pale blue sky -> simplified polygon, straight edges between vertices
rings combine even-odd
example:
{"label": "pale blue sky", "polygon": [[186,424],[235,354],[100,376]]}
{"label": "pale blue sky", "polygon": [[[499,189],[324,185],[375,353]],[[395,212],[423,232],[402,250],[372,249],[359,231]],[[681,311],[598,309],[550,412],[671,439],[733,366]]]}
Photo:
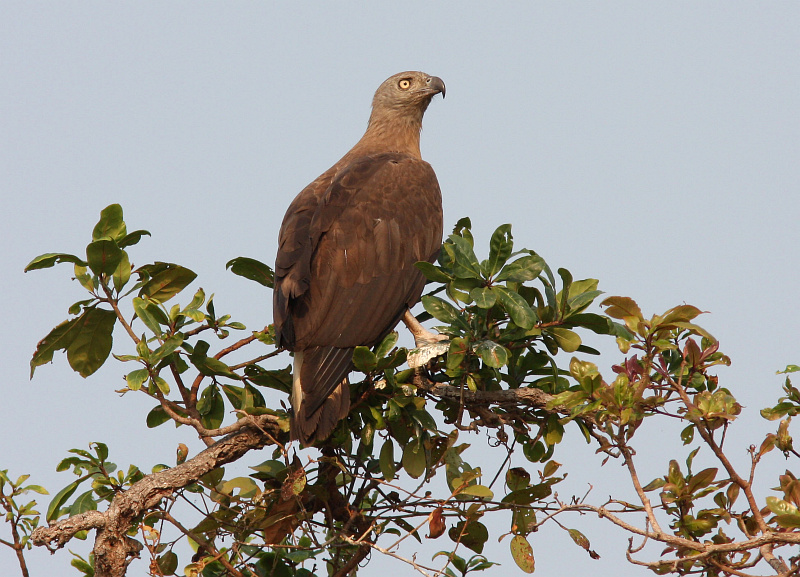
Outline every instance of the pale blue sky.
{"label": "pale blue sky", "polygon": [[[129,228],[145,228],[154,233],[131,252],[138,263],[156,259],[181,263],[200,274],[195,284],[217,294],[217,307],[256,329],[272,317],[267,294],[224,270],[228,259],[242,254],[273,262],[279,221],[293,196],[356,142],[366,125],[372,93],[383,79],[401,70],[420,69],[445,79],[448,97],[434,100],[425,118],[422,154],[436,169],[444,194],[446,229],[462,216],[471,216],[481,245],[497,225],[511,221],[518,246],[536,249],[553,266],[567,267],[576,278],[599,277],[602,291],[634,297],[648,315],[686,301],[712,313],[700,319],[734,361],[719,375],[747,409],[739,429],[728,438],[738,458],[770,428],[755,413],[779,395],[781,379],[773,372],[800,359],[798,344],[800,128],[800,5],[795,2],[641,2],[387,3],[39,2],[6,0],[0,4],[0,204],[3,213],[2,294],[6,323],[0,343],[4,372],[0,465],[56,491],[73,479],[53,469],[68,449],[106,440],[117,464],[173,462],[175,443],[191,438],[187,430],[144,430],[143,420],[152,403],[114,394],[125,368],[113,362],[88,381],[70,372],[62,355],[28,381],[28,362],[37,341],[66,316],[66,307],[83,297],[67,266],[22,275],[23,266],[40,252],[82,252],[101,208],[115,201],[123,205]],[[572,568],[600,575],[643,573],[624,562],[624,539],[597,523],[585,532],[603,559],[593,562],[554,528],[531,536],[542,575],[562,574],[565,554]],[[583,493],[600,460],[577,442],[561,456],[575,492]],[[69,553],[50,557],[39,550],[29,557],[33,575],[69,574]],[[505,542],[486,550],[504,566],[491,574],[515,570]],[[666,470],[661,453],[648,463],[650,478]],[[0,548],[0,567],[14,562],[10,551]],[[770,456],[774,472],[787,466],[779,456]],[[382,570],[406,571],[386,561]]]}

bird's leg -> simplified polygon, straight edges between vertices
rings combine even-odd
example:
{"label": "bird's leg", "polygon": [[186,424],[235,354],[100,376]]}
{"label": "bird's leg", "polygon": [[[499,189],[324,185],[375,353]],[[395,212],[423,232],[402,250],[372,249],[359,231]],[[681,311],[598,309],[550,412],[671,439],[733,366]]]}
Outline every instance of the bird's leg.
{"label": "bird's leg", "polygon": [[407,309],[402,319],[404,323],[413,335],[415,342],[417,348],[437,342],[446,340],[450,337],[446,335],[433,333],[434,332],[429,331],[420,324],[411,312]]}

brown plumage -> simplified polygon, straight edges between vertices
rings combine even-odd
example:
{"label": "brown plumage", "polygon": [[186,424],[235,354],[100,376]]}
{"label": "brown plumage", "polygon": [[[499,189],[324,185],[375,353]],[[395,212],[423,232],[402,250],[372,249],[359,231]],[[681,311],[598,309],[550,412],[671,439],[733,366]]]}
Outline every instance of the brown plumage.
{"label": "brown plumage", "polygon": [[404,72],[388,78],[376,91],[366,133],[344,157],[299,193],[287,210],[281,227],[275,268],[274,323],[278,345],[294,352],[294,369],[292,437],[307,446],[328,436],[349,410],[350,401],[346,375],[351,371],[353,347],[377,345],[397,324],[408,308],[418,302],[426,280],[414,265],[416,261],[434,261],[441,246],[443,225],[440,189],[433,168],[421,159],[419,143],[422,117],[433,95],[446,92],[442,79],[419,72]]}

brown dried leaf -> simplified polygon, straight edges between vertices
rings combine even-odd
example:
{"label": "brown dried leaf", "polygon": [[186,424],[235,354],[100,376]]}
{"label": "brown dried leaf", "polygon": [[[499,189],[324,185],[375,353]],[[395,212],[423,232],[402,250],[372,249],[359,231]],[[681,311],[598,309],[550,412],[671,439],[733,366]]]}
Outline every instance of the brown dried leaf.
{"label": "brown dried leaf", "polygon": [[299,519],[297,514],[299,511],[299,506],[296,500],[280,500],[268,509],[269,516],[264,521],[261,527],[265,544],[279,544],[288,536],[290,536],[299,523]]}
{"label": "brown dried leaf", "polygon": [[435,539],[439,537],[444,533],[446,526],[443,516],[443,507],[437,507],[432,514],[429,523],[429,532],[428,539]]}

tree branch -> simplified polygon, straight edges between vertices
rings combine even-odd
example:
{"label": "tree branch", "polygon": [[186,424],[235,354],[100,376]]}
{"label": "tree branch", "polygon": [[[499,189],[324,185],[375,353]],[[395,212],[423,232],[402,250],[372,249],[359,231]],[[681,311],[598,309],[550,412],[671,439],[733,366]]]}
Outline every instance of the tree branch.
{"label": "tree branch", "polygon": [[105,512],[91,511],[35,529],[32,536],[33,543],[38,546],[45,546],[52,551],[64,546],[79,530],[97,529],[94,548],[96,577],[123,577],[129,563],[138,556],[142,544],[126,535],[136,518],[176,491],[194,482],[207,473],[223,465],[237,460],[248,452],[274,443],[274,438],[281,434],[277,418],[268,414],[256,417],[234,433],[221,439],[188,461],[178,466],[148,475],[123,492],[117,494]]}
{"label": "tree branch", "polygon": [[459,401],[463,398],[465,404],[474,404],[472,403],[501,405],[508,404],[522,404],[553,413],[562,413],[562,411],[547,408],[547,403],[555,397],[539,389],[533,388],[523,388],[492,391],[473,391],[459,387],[432,382],[419,373],[413,376],[413,384],[418,387],[435,396]]}

